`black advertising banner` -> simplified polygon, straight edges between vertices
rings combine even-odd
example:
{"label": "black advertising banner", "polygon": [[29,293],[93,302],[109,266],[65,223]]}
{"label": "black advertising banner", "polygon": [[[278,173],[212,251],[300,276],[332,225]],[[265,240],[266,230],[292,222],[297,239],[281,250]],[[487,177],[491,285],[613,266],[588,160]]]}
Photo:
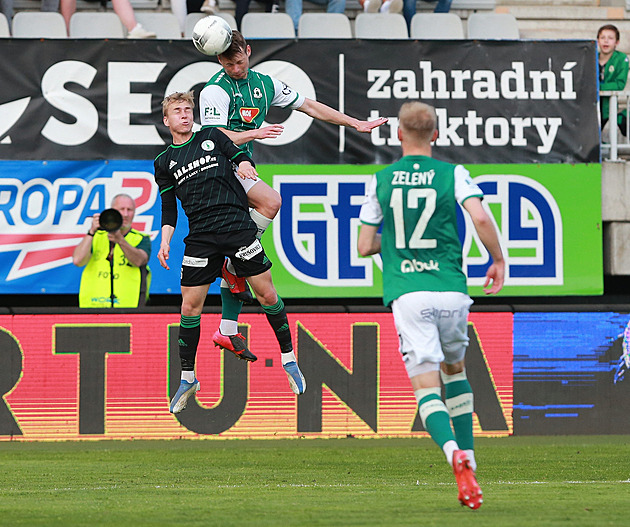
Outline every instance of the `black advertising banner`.
{"label": "black advertising banner", "polygon": [[[286,129],[278,139],[258,143],[254,151],[258,163],[325,164],[386,164],[400,156],[396,117],[402,102],[420,99],[437,108],[439,135],[433,155],[444,160],[471,163],[599,163],[599,130],[597,117],[596,50],[594,41],[441,41],[277,40],[252,42],[251,67],[286,82],[303,95],[319,100],[362,120],[387,116],[390,122],[368,135],[313,120],[300,112],[273,109],[267,122],[282,122]],[[189,41],[79,40],[46,40],[0,39],[0,159],[20,160],[153,159],[169,139],[161,118],[161,99],[168,93],[194,88],[197,94],[210,76],[220,69],[217,61],[199,54]]]}

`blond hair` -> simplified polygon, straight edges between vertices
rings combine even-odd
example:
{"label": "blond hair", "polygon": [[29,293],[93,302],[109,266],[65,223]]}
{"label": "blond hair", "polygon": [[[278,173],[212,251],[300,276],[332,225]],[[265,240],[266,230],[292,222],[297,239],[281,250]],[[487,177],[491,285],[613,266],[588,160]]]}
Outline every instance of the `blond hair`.
{"label": "blond hair", "polygon": [[411,135],[421,142],[428,143],[432,140],[437,124],[437,118],[435,110],[432,106],[418,101],[411,101],[403,104],[400,109],[398,117],[399,121],[399,127],[405,135]]}
{"label": "blond hair", "polygon": [[171,104],[182,102],[189,103],[194,110],[195,105],[194,102],[194,91],[193,90],[186,92],[175,92],[165,97],[162,102],[163,116],[166,116],[168,108]]}

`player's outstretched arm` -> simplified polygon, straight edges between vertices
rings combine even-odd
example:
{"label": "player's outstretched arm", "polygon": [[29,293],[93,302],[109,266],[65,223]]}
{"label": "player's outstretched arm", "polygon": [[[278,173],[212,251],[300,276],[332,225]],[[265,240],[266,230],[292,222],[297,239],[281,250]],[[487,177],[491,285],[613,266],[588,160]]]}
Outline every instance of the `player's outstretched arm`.
{"label": "player's outstretched arm", "polygon": [[229,130],[224,128],[218,127],[224,134],[228,136],[233,143],[239,146],[257,139],[272,139],[278,137],[284,131],[284,126],[277,124],[266,126],[261,128],[238,132]]}
{"label": "player's outstretched arm", "polygon": [[366,133],[379,126],[387,122],[387,118],[381,117],[373,121],[362,121],[349,116],[330,107],[320,102],[306,98],[303,104],[298,110],[316,119],[334,124],[353,128],[360,132]]}
{"label": "player's outstretched arm", "polygon": [[480,199],[476,197],[471,197],[464,201],[463,206],[469,213],[472,219],[480,239],[492,257],[493,262],[486,272],[486,280],[484,284],[484,292],[487,294],[496,294],[503,288],[505,269],[505,264],[496,229],[490,217],[483,207]]}

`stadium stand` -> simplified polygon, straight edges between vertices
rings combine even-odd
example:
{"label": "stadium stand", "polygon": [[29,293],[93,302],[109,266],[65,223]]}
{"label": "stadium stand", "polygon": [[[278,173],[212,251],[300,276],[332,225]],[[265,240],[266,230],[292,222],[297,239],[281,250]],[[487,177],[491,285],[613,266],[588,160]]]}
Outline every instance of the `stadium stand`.
{"label": "stadium stand", "polygon": [[249,12],[244,15],[241,24],[241,32],[246,39],[261,39],[265,38],[270,39],[295,38],[295,31],[293,22],[290,16],[285,13],[267,13]]}
{"label": "stadium stand", "polygon": [[136,14],[136,19],[138,23],[142,24],[145,28],[149,27],[152,31],[156,33],[158,39],[181,39],[182,35],[180,30],[179,23],[176,16],[169,12],[154,12],[138,11]]}
{"label": "stadium stand", "polygon": [[4,14],[0,14],[0,38],[2,38],[11,37],[11,35],[8,22]]}
{"label": "stadium stand", "polygon": [[75,12],[72,16],[70,21],[69,36],[72,38],[125,38],[125,30],[118,16],[113,12]]}
{"label": "stadium stand", "polygon": [[13,18],[12,29],[12,34],[14,38],[67,38],[67,31],[65,22],[63,16],[57,12],[26,11],[16,13]]}
{"label": "stadium stand", "polygon": [[464,27],[461,19],[456,13],[416,13],[411,20],[410,33],[410,38],[425,40],[430,39],[441,40],[445,39],[454,40],[464,39]]}
{"label": "stadium stand", "polygon": [[350,21],[346,15],[341,13],[305,13],[300,17],[298,29],[298,38],[339,38],[344,39],[353,38],[352,30]]}
{"label": "stadium stand", "polygon": [[406,23],[404,18],[401,14],[379,13],[359,13],[355,20],[355,37],[359,39],[408,39],[409,37]]}
{"label": "stadium stand", "polygon": [[473,13],[468,17],[467,26],[467,34],[469,39],[494,39],[503,40],[507,39],[518,40],[520,37],[517,20],[512,14],[506,13]]}

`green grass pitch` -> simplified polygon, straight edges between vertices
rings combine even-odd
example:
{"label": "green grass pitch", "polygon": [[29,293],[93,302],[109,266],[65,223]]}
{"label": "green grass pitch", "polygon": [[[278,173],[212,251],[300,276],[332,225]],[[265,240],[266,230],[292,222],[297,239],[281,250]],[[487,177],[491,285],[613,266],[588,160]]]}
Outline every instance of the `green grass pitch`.
{"label": "green grass pitch", "polygon": [[0,526],[6,526],[214,526],[449,526],[564,525],[577,526],[622,525],[630,521],[630,436],[563,436],[551,437],[477,438],[478,477],[486,501],[477,512],[459,506],[454,478],[439,449],[430,439],[378,439],[153,441],[45,443],[0,442]]}

